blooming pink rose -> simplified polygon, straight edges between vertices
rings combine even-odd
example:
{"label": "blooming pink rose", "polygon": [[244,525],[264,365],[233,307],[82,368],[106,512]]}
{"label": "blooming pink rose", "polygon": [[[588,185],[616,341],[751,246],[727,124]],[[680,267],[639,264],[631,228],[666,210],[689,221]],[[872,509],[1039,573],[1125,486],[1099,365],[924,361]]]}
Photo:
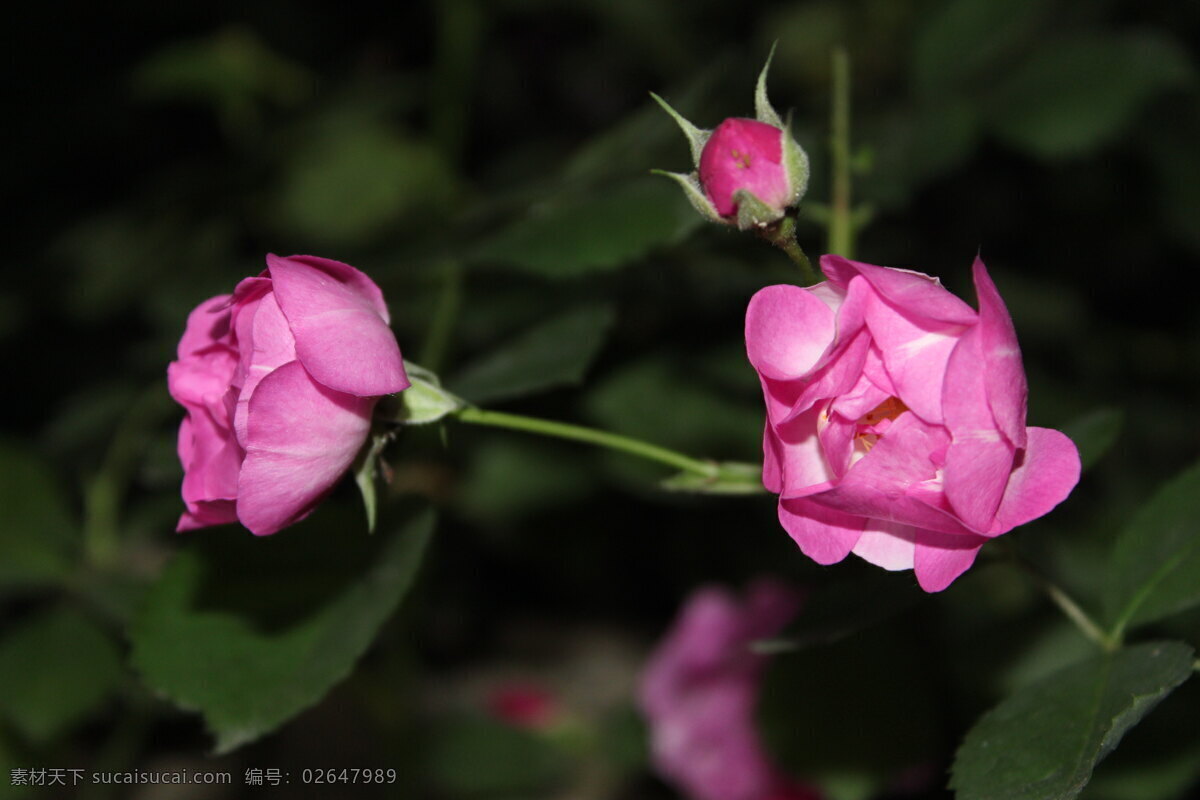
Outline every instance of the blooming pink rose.
{"label": "blooming pink rose", "polygon": [[180,531],[239,521],[257,535],[268,535],[307,516],[349,467],[368,436],[373,408],[380,396],[404,390],[409,384],[380,289],[365,274],[343,263],[310,256],[280,257],[268,254],[265,272],[240,282],[232,295],[215,296],[192,311],[178,349],[178,359],[167,367],[170,395],[188,411],[178,436],[178,452],[185,471],[182,493],[187,508],[176,529]]}
{"label": "blooming pink rose", "polygon": [[888,570],[913,569],[923,590],[940,592],[971,565],[982,543],[1046,513],[1066,498],[1079,479],[1080,463],[1076,446],[1059,431],[1026,426],[1026,381],[1012,321],[982,262],[976,258],[973,273],[980,306],[978,313],[927,275],[824,256],[820,263],[828,280],[807,289],[783,284],[764,288],[752,298],[746,316],[748,357],[761,378],[766,404],[763,480],[768,490],[779,494],[779,519],[804,553],[822,565],[838,562],[851,552]]}
{"label": "blooming pink rose", "polygon": [[735,194],[739,191],[747,191],[768,207],[781,211],[794,202],[795,189],[784,164],[783,131],[776,127],[753,119],[730,118],[723,121],[712,133],[701,152],[698,169],[700,185],[720,216],[731,217],[737,213],[738,204]]}
{"label": "blooming pink rose", "polygon": [[749,588],[743,603],[722,588],[710,587],[699,590],[688,599],[670,631],[652,655],[640,681],[640,706],[648,721],[653,762],[659,773],[695,800],[782,800],[786,798],[812,798],[817,795],[779,773],[767,756],[755,727],[755,714],[766,657],[748,649],[752,641],[774,635],[794,617],[800,606],[799,594],[773,581],[760,581]]}

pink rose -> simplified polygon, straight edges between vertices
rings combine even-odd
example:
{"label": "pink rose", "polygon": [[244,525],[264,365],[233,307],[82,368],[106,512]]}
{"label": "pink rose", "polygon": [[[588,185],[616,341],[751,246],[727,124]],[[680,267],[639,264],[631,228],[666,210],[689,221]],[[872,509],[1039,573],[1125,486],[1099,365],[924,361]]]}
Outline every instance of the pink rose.
{"label": "pink rose", "polygon": [[268,254],[265,272],[240,282],[232,295],[213,297],[191,312],[175,360],[167,367],[170,395],[188,411],[178,436],[178,452],[185,471],[182,493],[187,508],[176,527],[180,531],[238,521],[257,535],[268,535],[302,519],[314,508],[349,467],[368,436],[373,408],[380,396],[401,391],[409,384],[381,291],[365,274],[343,263],[310,256],[280,257]]}
{"label": "pink rose", "polygon": [[699,590],[688,599],[669,633],[652,654],[641,680],[639,701],[649,725],[652,760],[658,772],[695,800],[780,800],[784,798],[815,798],[815,793],[783,776],[767,757],[755,726],[755,714],[766,657],[750,651],[752,641],[774,635],[794,617],[800,606],[799,594],[773,581],[760,581],[749,588],[743,603],[722,588],[710,587]]}
{"label": "pink rose", "polygon": [[776,127],[753,119],[730,118],[723,121],[712,133],[701,152],[698,169],[700,185],[720,216],[726,218],[733,217],[738,211],[738,191],[748,192],[764,205],[780,213],[794,202],[797,193],[784,162],[783,131]]}
{"label": "pink rose", "polygon": [[980,259],[973,264],[980,311],[975,311],[927,275],[824,256],[820,263],[828,280],[809,288],[784,285],[765,287],[752,298],[746,316],[748,357],[761,378],[766,403],[763,484],[779,497],[779,519],[804,553],[822,565],[838,562],[851,552],[888,570],[913,569],[922,589],[941,591],[970,566],[980,546],[990,539],[1047,513],[1065,498],[1078,481],[1081,467],[1076,446],[1059,431],[1025,426],[1027,386],[1014,329],[1006,308]]}

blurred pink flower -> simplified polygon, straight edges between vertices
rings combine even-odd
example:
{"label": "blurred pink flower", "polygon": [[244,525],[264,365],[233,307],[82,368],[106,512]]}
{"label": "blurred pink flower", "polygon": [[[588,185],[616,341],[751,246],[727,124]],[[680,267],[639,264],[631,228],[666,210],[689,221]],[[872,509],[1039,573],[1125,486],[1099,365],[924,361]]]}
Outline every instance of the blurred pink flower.
{"label": "blurred pink flower", "polygon": [[348,468],[368,436],[372,411],[379,396],[401,391],[409,384],[381,291],[365,274],[343,263],[310,256],[267,256],[267,270],[240,282],[232,295],[215,296],[192,311],[178,349],[178,359],[168,366],[168,384],[172,397],[188,411],[179,431],[178,452],[185,471],[182,493],[187,508],[176,527],[180,531],[239,521],[255,534],[268,535],[300,520],[314,508]]}
{"label": "blurred pink flower", "polygon": [[976,258],[973,273],[980,306],[978,313],[927,275],[824,256],[820,264],[828,280],[809,288],[778,284],[760,290],[750,301],[745,328],[748,357],[761,378],[766,404],[763,482],[779,496],[779,520],[807,556],[824,565],[838,562],[851,552],[888,570],[913,569],[922,589],[941,591],[970,566],[979,548],[988,540],[1043,515],[1064,500],[1079,480],[1080,464],[1076,446],[1059,431],[1025,426],[1027,383],[1011,318],[982,262]]}
{"label": "blurred pink flower", "polygon": [[775,800],[815,798],[815,793],[783,776],[768,759],[756,729],[755,713],[766,657],[750,651],[752,641],[777,634],[796,614],[800,606],[800,594],[776,582],[764,580],[750,586],[742,603],[726,590],[712,586],[696,591],[686,602],[670,631],[653,653],[641,679],[639,703],[649,725],[652,760],[658,772],[694,800]]}
{"label": "blurred pink flower", "polygon": [[518,683],[507,683],[494,689],[487,697],[487,708],[493,716],[514,727],[528,729],[543,729],[550,725],[559,715],[558,703],[552,693],[536,684]]}
{"label": "blurred pink flower", "polygon": [[794,202],[796,192],[784,163],[783,131],[776,127],[753,119],[730,118],[725,120],[711,133],[700,155],[698,171],[700,185],[720,216],[729,217],[736,215],[738,208],[737,191],[747,191],[766,206],[780,212]]}

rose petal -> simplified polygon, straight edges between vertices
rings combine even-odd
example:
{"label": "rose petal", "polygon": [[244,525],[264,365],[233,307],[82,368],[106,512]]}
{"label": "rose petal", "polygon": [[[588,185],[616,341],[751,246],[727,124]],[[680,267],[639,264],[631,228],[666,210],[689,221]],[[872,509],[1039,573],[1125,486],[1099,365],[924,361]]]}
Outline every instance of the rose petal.
{"label": "rose petal", "polygon": [[275,295],[295,337],[297,356],[313,379],[333,390],[365,397],[380,396],[404,390],[409,385],[396,339],[388,327],[388,319],[380,291],[363,273],[343,263],[305,256],[285,258],[269,254],[267,261]]}
{"label": "rose petal", "polygon": [[919,584],[924,591],[932,593],[942,591],[971,566],[979,549],[987,540],[979,536],[949,534],[926,530],[918,530],[916,534],[916,544],[914,560],[914,570]]}
{"label": "rose petal", "polygon": [[238,440],[244,447],[247,440],[246,421],[248,406],[253,393],[262,379],[279,367],[296,359],[295,342],[288,324],[273,294],[265,294],[258,301],[242,310],[237,321],[241,359],[240,363],[241,381],[234,418],[234,427]]}
{"label": "rose petal", "polygon": [[1027,396],[1027,382],[1014,326],[1005,305],[981,260],[977,257],[973,266],[974,281],[979,300],[979,307],[983,374],[988,402],[999,429],[1017,449],[1025,446],[1025,427]]}
{"label": "rose petal", "polygon": [[912,526],[878,520],[870,520],[864,528],[862,535],[856,543],[852,551],[856,555],[873,564],[890,571],[912,569],[914,559],[914,543],[917,529]]}
{"label": "rose petal", "polygon": [[942,388],[947,362],[963,330],[962,326],[945,324],[912,317],[907,309],[901,310],[876,295],[867,305],[866,321],[896,394],[912,411],[926,421],[935,424],[942,424]]}
{"label": "rose petal", "polygon": [[943,406],[952,441],[947,450],[943,483],[946,497],[958,517],[969,527],[978,532],[989,531],[1012,470],[1014,451],[1012,444],[997,430],[986,393],[982,354],[982,326],[974,326],[963,335],[949,360],[943,392]]}
{"label": "rose petal", "polygon": [[937,468],[930,456],[944,448],[949,438],[942,427],[928,425],[913,414],[906,411],[900,415],[866,455],[854,464],[840,481],[827,490],[807,495],[812,502],[848,515],[956,533],[971,533],[956,518],[929,502],[930,486],[937,480]]}
{"label": "rose petal", "polygon": [[915,317],[922,317],[928,320],[963,325],[973,324],[977,318],[976,312],[960,299],[943,288],[938,279],[915,271],[882,267],[849,260],[837,255],[826,255],[821,257],[821,269],[831,281],[842,286],[848,286],[855,275],[860,275],[868,281],[876,292],[896,307]]}
{"label": "rose petal", "polygon": [[312,379],[298,360],[281,366],[262,379],[249,402],[246,453],[239,479],[237,499],[238,517],[247,528],[257,535],[271,534],[305,516],[348,469],[368,435],[375,398],[362,398],[330,390]]}
{"label": "rose petal", "polygon": [[229,307],[230,295],[221,295],[206,300],[189,313],[184,333],[177,348],[178,359],[182,360],[213,345],[219,344],[227,346],[231,345],[230,328],[230,314]]}
{"label": "rose petal", "polygon": [[818,435],[818,420],[824,412],[821,408],[814,408],[785,424],[774,426],[774,432],[780,442],[778,467],[782,478],[781,494],[786,497],[798,496],[822,489],[834,476],[823,453]]}
{"label": "rose petal", "polygon": [[759,290],[751,299],[746,313],[745,332],[747,351],[750,362],[761,375],[779,380],[787,380],[804,377],[818,362],[832,343],[835,335],[834,314],[827,304],[804,288],[788,285],[773,285]]}
{"label": "rose petal", "polygon": [[989,533],[997,535],[1044,515],[1064,500],[1078,482],[1081,469],[1078,450],[1073,442],[1064,434],[1055,430],[1036,427],[1028,427],[1026,447],[1010,477],[1003,497]]}
{"label": "rose petal", "polygon": [[866,522],[864,518],[841,513],[803,498],[790,499],[781,498],[778,507],[778,516],[782,525],[806,556],[825,566],[842,561],[851,551],[861,536]]}

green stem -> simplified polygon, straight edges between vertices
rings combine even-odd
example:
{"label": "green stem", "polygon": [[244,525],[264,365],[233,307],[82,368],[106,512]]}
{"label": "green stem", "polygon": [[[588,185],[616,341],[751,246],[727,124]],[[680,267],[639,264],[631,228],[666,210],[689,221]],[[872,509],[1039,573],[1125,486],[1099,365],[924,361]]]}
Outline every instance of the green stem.
{"label": "green stem", "polygon": [[1009,553],[1017,565],[1046,593],[1049,598],[1076,627],[1089,639],[1106,652],[1115,652],[1120,646],[1120,640],[1109,635],[1068,594],[1016,551],[1015,547],[1009,544]]}
{"label": "green stem", "polygon": [[587,443],[631,454],[706,477],[716,477],[720,471],[717,464],[689,457],[678,452],[626,436],[566,423],[513,414],[470,407],[465,407],[454,414],[461,422],[479,425],[504,428]]}
{"label": "green stem", "polygon": [[817,273],[808,257],[798,243],[796,235],[796,218],[789,214],[776,224],[761,230],[760,235],[768,241],[781,249],[800,269],[804,277],[805,285],[811,286],[821,281],[821,276]]}
{"label": "green stem", "polygon": [[854,244],[854,228],[852,216],[852,189],[850,131],[850,60],[845,48],[837,47],[832,52],[832,94],[830,147],[832,176],[831,208],[828,229],[828,251],[849,258],[853,258]]}

